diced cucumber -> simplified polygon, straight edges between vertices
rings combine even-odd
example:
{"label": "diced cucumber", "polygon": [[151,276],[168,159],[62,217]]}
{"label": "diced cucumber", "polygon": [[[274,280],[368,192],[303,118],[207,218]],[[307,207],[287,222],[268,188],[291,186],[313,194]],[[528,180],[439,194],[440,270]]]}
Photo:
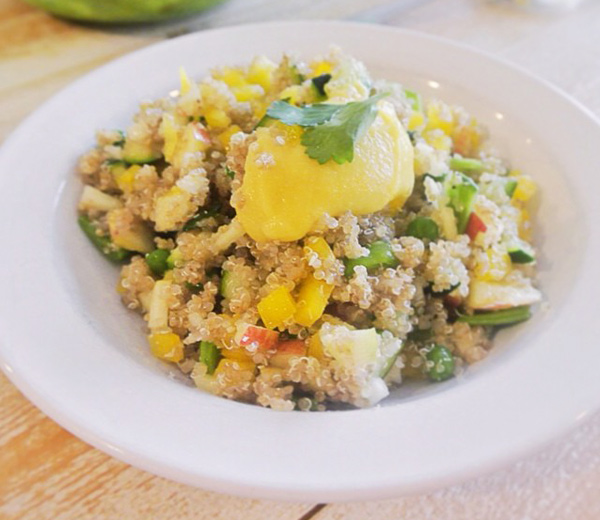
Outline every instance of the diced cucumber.
{"label": "diced cucumber", "polygon": [[532,247],[523,240],[517,239],[508,246],[507,250],[512,262],[524,264],[525,263],[530,263],[535,261],[535,253]]}
{"label": "diced cucumber", "polygon": [[225,298],[230,299],[234,296],[235,292],[238,287],[244,287],[244,281],[242,277],[231,271],[223,270],[221,279],[219,287],[219,293]]}
{"label": "diced cucumber", "polygon": [[97,227],[92,223],[88,217],[84,216],[80,216],[78,219],[78,223],[83,232],[96,248],[109,260],[115,263],[121,263],[128,259],[131,255],[131,252],[119,247],[115,246],[109,237],[105,235],[99,235]]}
{"label": "diced cucumber", "polygon": [[436,240],[439,236],[439,229],[437,223],[429,217],[417,217],[409,223],[407,230],[407,235],[422,239]]}
{"label": "diced cucumber", "polygon": [[483,170],[483,163],[479,160],[471,158],[456,157],[456,156],[450,159],[449,165],[451,169],[455,171],[466,172],[477,172]]}
{"label": "diced cucumber", "polygon": [[153,162],[161,157],[160,153],[156,152],[148,145],[127,139],[125,142],[123,149],[123,160],[130,164],[144,164]]}
{"label": "diced cucumber", "polygon": [[206,365],[207,369],[207,374],[212,375],[215,371],[221,356],[220,350],[218,348],[214,343],[206,341],[202,341],[199,346],[200,358],[200,362]]}

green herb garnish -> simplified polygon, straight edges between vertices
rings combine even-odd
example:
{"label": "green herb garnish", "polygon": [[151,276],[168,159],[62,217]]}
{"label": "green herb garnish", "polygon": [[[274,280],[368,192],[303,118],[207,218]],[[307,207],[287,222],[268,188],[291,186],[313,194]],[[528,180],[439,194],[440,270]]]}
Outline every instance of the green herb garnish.
{"label": "green herb garnish", "polygon": [[365,133],[376,117],[376,103],[388,94],[381,93],[359,102],[352,102],[341,105],[323,104],[307,105],[303,107],[296,107],[284,101],[277,101],[271,105],[267,111],[267,115],[288,125],[297,125],[305,128],[300,142],[305,146],[307,155],[322,164],[332,159],[339,164],[352,161],[354,157],[354,145]]}

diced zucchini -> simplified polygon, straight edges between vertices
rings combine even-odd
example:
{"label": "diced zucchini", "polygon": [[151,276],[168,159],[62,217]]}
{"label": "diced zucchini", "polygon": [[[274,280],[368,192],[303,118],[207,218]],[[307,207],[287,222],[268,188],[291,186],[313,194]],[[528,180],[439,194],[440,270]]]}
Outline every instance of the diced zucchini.
{"label": "diced zucchini", "polygon": [[221,279],[219,287],[219,292],[224,298],[231,299],[233,296],[237,288],[244,287],[244,279],[236,273],[231,271],[223,270]]}
{"label": "diced zucchini", "polygon": [[140,220],[136,218],[132,219],[124,219],[121,214],[126,209],[118,209],[110,211],[107,219],[111,238],[114,244],[125,249],[142,253],[150,253],[155,249],[152,232],[148,226]]}
{"label": "diced zucchini", "polygon": [[92,223],[88,217],[84,216],[80,216],[78,219],[78,223],[83,232],[92,243],[106,258],[115,263],[121,263],[128,259],[131,254],[130,252],[122,248],[115,246],[108,236],[98,234],[98,228]]}
{"label": "diced zucchini", "polygon": [[146,144],[126,139],[123,149],[123,160],[130,164],[144,164],[153,162],[161,157],[161,155]]}
{"label": "diced zucchini", "polygon": [[512,262],[524,264],[525,263],[531,263],[535,261],[535,253],[532,247],[526,242],[520,239],[517,239],[508,246],[507,250]]}
{"label": "diced zucchini", "polygon": [[422,239],[437,240],[439,236],[439,229],[437,223],[429,217],[417,217],[409,223],[407,230],[407,235]]}
{"label": "diced zucchini", "polygon": [[121,201],[117,198],[107,194],[91,186],[86,185],[82,193],[79,203],[79,209],[84,211],[87,210],[95,210],[103,212],[107,212],[122,207]]}
{"label": "diced zucchini", "polygon": [[201,341],[199,348],[200,358],[200,362],[206,365],[207,369],[207,374],[212,375],[215,371],[219,361],[222,356],[219,349],[214,343],[207,341]]}

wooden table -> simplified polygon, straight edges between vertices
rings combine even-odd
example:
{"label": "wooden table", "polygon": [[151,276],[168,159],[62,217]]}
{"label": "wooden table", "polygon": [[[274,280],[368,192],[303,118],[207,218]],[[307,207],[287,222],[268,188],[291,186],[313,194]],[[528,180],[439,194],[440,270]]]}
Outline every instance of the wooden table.
{"label": "wooden table", "polygon": [[[535,519],[588,520],[600,518],[600,416],[592,417],[584,426],[538,454],[493,475],[427,495],[407,497],[385,502],[342,505],[286,504],[221,495],[171,482],[134,468],[108,456],[72,436],[30,404],[4,376],[0,374],[0,519],[146,519],[153,518],[330,520],[337,519],[450,519],[454,520]],[[55,19],[17,0],[0,0],[0,141],[24,118],[56,91],[84,73],[120,55],[162,39],[198,29],[263,20],[308,18],[345,19],[380,23],[416,29],[465,42],[518,63],[554,83],[600,114],[600,2],[590,0],[572,12],[555,15],[524,12],[505,1],[463,0],[234,0],[205,14],[177,22],[141,27],[87,27]]]}

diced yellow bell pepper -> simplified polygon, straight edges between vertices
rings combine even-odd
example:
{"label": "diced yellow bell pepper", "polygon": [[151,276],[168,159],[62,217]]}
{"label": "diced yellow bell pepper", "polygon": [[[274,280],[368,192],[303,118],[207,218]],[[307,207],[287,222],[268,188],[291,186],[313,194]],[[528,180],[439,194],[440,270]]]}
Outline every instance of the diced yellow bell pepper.
{"label": "diced yellow bell pepper", "polygon": [[214,107],[208,107],[203,114],[208,126],[215,128],[226,128],[231,124],[231,120],[224,110]]}
{"label": "diced yellow bell pepper", "polygon": [[322,315],[327,305],[333,289],[333,285],[327,283],[322,280],[318,280],[311,274],[301,283],[297,299],[297,310],[295,314],[295,321],[304,326],[308,327],[315,323]]}
{"label": "diced yellow bell pepper", "polygon": [[487,260],[486,264],[476,264],[475,269],[475,275],[477,279],[491,282],[499,281],[505,278],[512,268],[512,263],[510,257],[506,251],[497,251],[493,249],[488,249],[486,252]]}
{"label": "diced yellow bell pepper", "polygon": [[279,286],[260,301],[257,306],[259,314],[265,326],[271,329],[277,328],[284,329],[285,323],[293,318],[296,311],[296,305],[288,289],[283,286]]}
{"label": "diced yellow bell pepper", "polygon": [[300,101],[302,94],[302,85],[293,85],[284,89],[279,95],[279,99],[287,99],[291,105],[296,105]]}
{"label": "diced yellow bell pepper", "polygon": [[436,149],[442,151],[450,151],[452,147],[452,142],[451,138],[447,135],[440,129],[430,129],[423,132],[423,136],[426,142]]}
{"label": "diced yellow bell pepper", "polygon": [[445,107],[437,103],[430,103],[427,107],[426,113],[427,115],[427,122],[426,129],[440,129],[448,136],[452,134],[454,127],[454,122],[451,113],[443,113]]}
{"label": "diced yellow bell pepper", "polygon": [[220,70],[213,74],[214,78],[222,81],[231,87],[241,86],[246,84],[246,79],[245,75],[242,70],[236,68],[228,67],[224,67]]}
{"label": "diced yellow bell pepper", "polygon": [[264,91],[262,87],[258,85],[241,85],[243,86],[233,87],[231,89],[237,101],[241,102],[245,102],[250,101],[261,98],[264,95]]}
{"label": "diced yellow bell pepper", "polygon": [[528,176],[520,176],[517,180],[517,186],[513,194],[513,199],[523,202],[529,201],[535,194],[537,190],[536,183]]}
{"label": "diced yellow bell pepper", "polygon": [[177,334],[170,332],[165,332],[161,333],[155,333],[148,336],[151,351],[154,356],[162,360],[176,363],[182,360],[184,356],[184,349],[183,344],[180,338]]}
{"label": "diced yellow bell pepper", "polygon": [[407,127],[409,131],[413,131],[423,126],[424,122],[424,117],[422,113],[420,112],[413,112],[410,117],[408,121]]}
{"label": "diced yellow bell pepper", "polygon": [[312,72],[313,70],[312,76],[319,76],[323,74],[327,74],[332,72],[333,68],[332,64],[329,61],[323,60],[312,64]]}
{"label": "diced yellow bell pepper", "polygon": [[219,134],[218,138],[222,145],[225,149],[229,149],[229,143],[232,136],[239,132],[243,130],[237,125],[231,125],[230,127],[220,134]]}
{"label": "diced yellow bell pepper", "polygon": [[113,176],[117,185],[122,192],[126,193],[131,192],[133,188],[136,173],[141,169],[141,165],[133,165],[128,168],[115,168],[112,170]]}
{"label": "diced yellow bell pepper", "polygon": [[273,72],[276,68],[276,64],[264,56],[258,56],[252,62],[247,73],[247,81],[251,83],[260,85],[263,89],[267,90],[271,88]]}
{"label": "diced yellow bell pepper", "polygon": [[244,361],[225,358],[222,358],[219,363],[215,371],[214,375],[217,376],[230,370],[243,371],[249,371],[254,372],[256,365],[251,361]]}
{"label": "diced yellow bell pepper", "polygon": [[321,260],[335,259],[334,253],[329,245],[324,238],[320,237],[308,237],[305,242],[306,247],[310,249],[316,253]]}
{"label": "diced yellow bell pepper", "polygon": [[190,90],[191,86],[192,83],[183,66],[181,66],[179,70],[180,82],[180,93],[181,95],[185,95]]}
{"label": "diced yellow bell pepper", "polygon": [[325,357],[324,354],[323,345],[321,341],[318,332],[309,338],[308,342],[308,346],[307,355],[315,358],[321,361]]}
{"label": "diced yellow bell pepper", "polygon": [[234,349],[226,348],[221,349],[221,353],[223,357],[228,359],[233,360],[244,362],[252,362],[251,356],[245,348],[236,348]]}

